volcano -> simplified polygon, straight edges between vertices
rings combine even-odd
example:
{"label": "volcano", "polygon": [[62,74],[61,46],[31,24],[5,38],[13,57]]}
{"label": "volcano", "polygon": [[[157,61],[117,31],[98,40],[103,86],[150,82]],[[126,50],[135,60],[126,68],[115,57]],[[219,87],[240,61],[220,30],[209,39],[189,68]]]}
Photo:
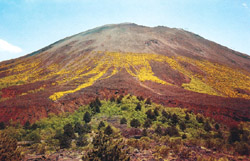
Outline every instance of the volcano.
{"label": "volcano", "polygon": [[125,95],[129,94],[149,98],[154,102],[171,107],[182,107],[229,124],[250,120],[250,59],[248,55],[237,52],[203,38],[193,33],[180,29],[159,26],[155,27],[147,27],[129,23],[105,25],[63,39],[35,52],[20,58],[6,61],[0,63],[0,121],[7,122],[11,120],[23,123],[28,120],[32,122],[48,116],[51,113],[72,112],[82,105],[88,103],[97,97],[107,99],[113,96]]}

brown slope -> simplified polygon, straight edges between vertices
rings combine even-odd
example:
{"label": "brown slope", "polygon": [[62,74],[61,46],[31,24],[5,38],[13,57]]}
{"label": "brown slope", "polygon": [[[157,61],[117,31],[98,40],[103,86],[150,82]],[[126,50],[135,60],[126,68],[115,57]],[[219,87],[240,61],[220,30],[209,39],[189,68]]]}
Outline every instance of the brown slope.
{"label": "brown slope", "polygon": [[[242,120],[246,121],[250,119],[249,110],[250,99],[247,99],[250,94],[248,89],[242,86],[247,86],[247,82],[250,70],[250,61],[249,56],[233,51],[210,41],[206,40],[195,34],[178,29],[173,29],[165,27],[156,27],[152,28],[130,24],[120,24],[116,25],[108,25],[96,28],[61,40],[41,50],[21,58],[0,63],[0,79],[2,86],[1,92],[0,121],[18,120],[22,122],[29,120],[32,122],[38,119],[45,117],[50,113],[58,113],[68,111],[73,111],[82,104],[85,104],[97,96],[104,98],[108,98],[113,95],[126,94],[130,94],[152,98],[153,101],[170,106],[177,106],[186,107],[197,112],[200,112],[226,122],[232,122]],[[237,96],[233,97],[224,93],[220,96],[199,93],[184,89],[182,85],[190,82],[192,78],[190,73],[206,78],[203,81],[206,85],[209,73],[196,64],[189,61],[180,61],[177,57],[190,57],[192,61],[206,60],[212,63],[218,63],[219,69],[215,69],[219,72],[224,66],[231,69],[237,69],[237,73],[242,73],[245,80],[240,82],[238,92],[245,96],[245,99]],[[128,67],[122,66],[123,62],[128,62],[127,58],[131,58],[135,59],[136,56],[147,59],[151,69],[158,82],[152,78],[145,80],[140,79],[139,75],[133,75],[136,71],[149,66],[145,65],[147,61],[139,64],[140,60],[135,60],[134,64]],[[101,72],[105,73],[93,81],[91,85],[72,92],[68,92],[56,100],[48,99],[55,93],[75,90],[83,84],[87,84]],[[173,66],[168,62],[156,60],[158,57],[166,59],[165,57],[173,56],[173,60],[180,64],[182,70]],[[116,53],[111,52],[119,52],[119,57],[124,60],[117,60]],[[170,84],[160,84],[159,80],[169,83]],[[113,73],[117,67],[118,73]],[[233,84],[229,79],[227,84]],[[131,69],[132,75],[127,71]],[[149,53],[144,55],[139,53]],[[219,93],[224,92],[215,90]],[[97,72],[91,72],[97,70]]]}

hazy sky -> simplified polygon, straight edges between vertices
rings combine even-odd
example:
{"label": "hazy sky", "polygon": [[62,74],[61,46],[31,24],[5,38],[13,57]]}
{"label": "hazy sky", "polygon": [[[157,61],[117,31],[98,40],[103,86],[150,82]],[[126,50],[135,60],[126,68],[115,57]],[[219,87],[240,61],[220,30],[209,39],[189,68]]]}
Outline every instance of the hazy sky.
{"label": "hazy sky", "polygon": [[0,0],[0,61],[16,57],[27,54],[46,46],[60,39],[101,25],[117,23],[130,22],[148,26],[164,26],[180,28],[199,34],[203,37],[233,49],[250,55],[250,0]]}

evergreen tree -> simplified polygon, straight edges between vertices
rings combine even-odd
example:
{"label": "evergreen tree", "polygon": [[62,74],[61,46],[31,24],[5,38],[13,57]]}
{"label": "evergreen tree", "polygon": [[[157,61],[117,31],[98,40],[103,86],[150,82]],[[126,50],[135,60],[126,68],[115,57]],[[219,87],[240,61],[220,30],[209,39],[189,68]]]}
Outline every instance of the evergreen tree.
{"label": "evergreen tree", "polygon": [[140,101],[144,101],[144,98],[141,96],[137,96],[137,99]]}
{"label": "evergreen tree", "polygon": [[178,116],[174,113],[171,118],[172,124],[175,125],[178,123]]}
{"label": "evergreen tree", "polygon": [[188,113],[186,113],[185,119],[188,120],[190,120],[190,117]]}
{"label": "evergreen tree", "polygon": [[91,116],[89,112],[86,112],[84,115],[83,120],[86,122],[84,123],[89,123],[91,120]]}
{"label": "evergreen tree", "polygon": [[28,121],[26,121],[24,125],[24,129],[30,129],[30,122]]}
{"label": "evergreen tree", "polygon": [[183,132],[186,128],[186,124],[183,122],[182,121],[179,125],[180,128]]}
{"label": "evergreen tree", "polygon": [[172,127],[167,127],[165,131],[165,135],[168,135],[172,137],[173,136],[179,136],[179,134],[178,129],[174,126],[170,126]]}
{"label": "evergreen tree", "polygon": [[160,115],[159,114],[158,108],[155,108],[154,111],[154,113],[156,117]]}
{"label": "evergreen tree", "polygon": [[86,136],[81,135],[77,138],[76,143],[76,145],[79,147],[83,147],[87,145],[88,145],[88,141]]}
{"label": "evergreen tree", "polygon": [[143,125],[144,128],[148,128],[151,127],[152,123],[153,122],[149,119],[146,119]]}
{"label": "evergreen tree", "polygon": [[60,148],[62,149],[66,148],[70,148],[71,146],[71,144],[72,138],[67,135],[63,134],[59,139]]}
{"label": "evergreen tree", "polygon": [[150,105],[151,105],[151,101],[150,98],[147,98],[146,102],[145,103],[145,104]]}
{"label": "evergreen tree", "polygon": [[157,128],[155,129],[155,133],[159,135],[162,135],[162,129],[159,124],[158,126],[157,124]]}
{"label": "evergreen tree", "polygon": [[147,130],[144,128],[141,135],[143,136],[147,136],[148,134],[147,135]]}
{"label": "evergreen tree", "polygon": [[98,97],[96,97],[95,102],[98,107],[100,107],[102,105]]}
{"label": "evergreen tree", "polygon": [[5,128],[5,123],[4,122],[0,122],[0,130],[6,129]]}
{"label": "evergreen tree", "polygon": [[228,139],[229,143],[231,144],[237,141],[240,141],[240,132],[238,128],[239,127],[233,127],[231,128],[230,129],[230,135]]}
{"label": "evergreen tree", "polygon": [[151,111],[153,110],[149,109],[146,113],[147,117],[148,118],[155,121],[156,119],[155,113]]}
{"label": "evergreen tree", "polygon": [[33,124],[32,124],[31,128],[32,130],[36,130],[38,127],[39,126],[35,123]]}
{"label": "evergreen tree", "polygon": [[101,121],[98,126],[98,128],[99,130],[104,127],[105,127],[105,125],[103,121]]}
{"label": "evergreen tree", "polygon": [[113,134],[113,129],[109,126],[111,125],[108,125],[105,130],[104,132],[106,135],[110,135]]}
{"label": "evergreen tree", "polygon": [[167,112],[164,110],[162,110],[162,116],[166,118],[168,118],[169,117]]}
{"label": "evergreen tree", "polygon": [[135,119],[132,119],[130,123],[130,126],[136,128],[141,126],[139,125],[141,125],[139,120]]}
{"label": "evergreen tree", "polygon": [[120,124],[127,124],[127,122],[126,118],[123,117],[120,121]]}
{"label": "evergreen tree", "polygon": [[68,136],[69,138],[74,139],[75,137],[74,130],[71,124],[66,124],[63,129],[64,129],[64,135]]}
{"label": "evergreen tree", "polygon": [[110,99],[110,102],[115,102],[115,97],[113,95]]}
{"label": "evergreen tree", "polygon": [[208,121],[206,121],[206,123],[204,125],[204,130],[208,132],[211,130],[211,127]]}
{"label": "evergreen tree", "polygon": [[218,123],[215,124],[215,129],[218,130],[219,130],[220,127]]}
{"label": "evergreen tree", "polygon": [[137,111],[141,111],[141,105],[142,104],[138,103],[135,109]]}
{"label": "evergreen tree", "polygon": [[77,122],[75,125],[74,129],[75,133],[78,133],[80,135],[84,133],[83,126],[81,123]]}
{"label": "evergreen tree", "polygon": [[89,124],[85,123],[83,126],[83,133],[91,133],[91,126]]}

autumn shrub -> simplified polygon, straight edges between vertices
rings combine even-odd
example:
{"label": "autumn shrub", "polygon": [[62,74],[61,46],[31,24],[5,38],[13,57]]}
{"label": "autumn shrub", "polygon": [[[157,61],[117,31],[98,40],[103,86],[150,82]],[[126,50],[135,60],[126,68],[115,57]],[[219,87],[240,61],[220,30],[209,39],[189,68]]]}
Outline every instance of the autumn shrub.
{"label": "autumn shrub", "polygon": [[160,156],[163,157],[163,158],[168,156],[171,149],[167,146],[163,145],[162,146],[158,146],[156,147],[156,151],[159,152]]}
{"label": "autumn shrub", "polygon": [[240,155],[244,155],[249,156],[250,154],[250,146],[246,143],[241,143],[243,142],[239,143],[236,143],[235,148],[235,152],[236,152]]}
{"label": "autumn shrub", "polygon": [[165,130],[164,134],[167,135],[172,136],[170,137],[175,136],[179,136],[179,132],[177,128],[174,126],[170,126],[172,127],[167,127]]}
{"label": "autumn shrub", "polygon": [[101,132],[99,132],[99,133],[93,140],[92,145],[93,143],[93,148],[87,154],[82,157],[82,160],[91,161],[120,161],[118,160],[129,161],[131,156],[127,155],[130,149],[126,149],[123,140],[115,140],[112,138],[106,135]]}
{"label": "autumn shrub", "polygon": [[0,132],[0,160],[3,161],[15,161],[22,160],[23,156],[21,154],[21,150],[22,149],[18,148],[17,141],[16,139],[9,137],[6,133]]}

